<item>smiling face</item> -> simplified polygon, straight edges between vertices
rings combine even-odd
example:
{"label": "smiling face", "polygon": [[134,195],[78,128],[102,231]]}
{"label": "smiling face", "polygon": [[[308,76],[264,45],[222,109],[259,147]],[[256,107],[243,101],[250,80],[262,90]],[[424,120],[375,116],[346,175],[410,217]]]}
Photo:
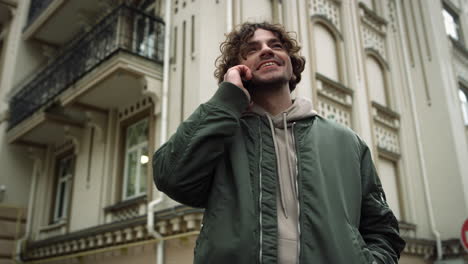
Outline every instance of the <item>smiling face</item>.
{"label": "smiling face", "polygon": [[281,42],[275,34],[270,31],[262,29],[257,29],[251,39],[241,47],[241,53],[240,64],[245,65],[251,69],[253,77],[252,80],[252,84],[258,86],[266,86],[282,84],[287,84],[294,77],[290,58],[288,53]]}

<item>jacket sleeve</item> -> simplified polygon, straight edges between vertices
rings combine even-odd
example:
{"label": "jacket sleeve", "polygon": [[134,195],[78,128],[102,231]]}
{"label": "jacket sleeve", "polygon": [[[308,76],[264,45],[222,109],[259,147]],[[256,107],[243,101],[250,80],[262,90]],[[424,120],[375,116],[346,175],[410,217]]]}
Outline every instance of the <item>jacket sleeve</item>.
{"label": "jacket sleeve", "polygon": [[363,191],[361,210],[361,217],[359,229],[361,235],[366,243],[368,249],[377,263],[382,264],[386,264],[397,263],[401,253],[405,246],[405,241],[400,237],[399,232],[398,222],[386,201],[385,194],[371,158],[369,147],[365,146],[361,158],[361,172]]}
{"label": "jacket sleeve", "polygon": [[247,109],[249,101],[245,93],[238,87],[230,83],[224,82],[220,86],[214,96],[206,103],[199,106],[189,118],[180,124],[175,134],[154,153],[152,162],[154,180],[157,188],[173,199],[183,204],[195,207],[204,207],[209,194],[216,162],[222,156],[226,144],[239,125],[239,119],[243,111]]}

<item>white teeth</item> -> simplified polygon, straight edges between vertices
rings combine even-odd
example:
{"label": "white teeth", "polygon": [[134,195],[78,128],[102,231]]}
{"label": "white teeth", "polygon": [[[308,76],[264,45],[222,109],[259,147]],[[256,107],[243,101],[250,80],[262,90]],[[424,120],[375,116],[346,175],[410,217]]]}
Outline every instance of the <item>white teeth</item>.
{"label": "white teeth", "polygon": [[267,66],[276,65],[276,63],[272,62],[268,62],[264,64],[262,64],[260,68],[262,68]]}

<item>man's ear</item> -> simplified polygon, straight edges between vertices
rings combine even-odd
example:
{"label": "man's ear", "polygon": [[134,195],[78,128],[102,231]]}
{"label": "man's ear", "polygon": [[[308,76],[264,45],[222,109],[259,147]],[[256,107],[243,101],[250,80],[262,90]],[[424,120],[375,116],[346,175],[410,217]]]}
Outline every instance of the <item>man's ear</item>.
{"label": "man's ear", "polygon": [[296,75],[294,73],[291,78],[292,81],[296,81],[297,79]]}

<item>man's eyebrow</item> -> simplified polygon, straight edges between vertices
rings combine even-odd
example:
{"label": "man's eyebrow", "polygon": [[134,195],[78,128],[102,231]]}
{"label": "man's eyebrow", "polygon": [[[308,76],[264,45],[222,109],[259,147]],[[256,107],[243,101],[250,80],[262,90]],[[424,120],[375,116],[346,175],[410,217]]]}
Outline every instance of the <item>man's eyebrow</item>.
{"label": "man's eyebrow", "polygon": [[[249,41],[245,44],[248,46],[254,46],[259,44],[261,42],[257,41]],[[272,39],[268,39],[267,42],[268,44],[272,43],[279,42],[281,43],[280,39],[276,38],[270,38]]]}

